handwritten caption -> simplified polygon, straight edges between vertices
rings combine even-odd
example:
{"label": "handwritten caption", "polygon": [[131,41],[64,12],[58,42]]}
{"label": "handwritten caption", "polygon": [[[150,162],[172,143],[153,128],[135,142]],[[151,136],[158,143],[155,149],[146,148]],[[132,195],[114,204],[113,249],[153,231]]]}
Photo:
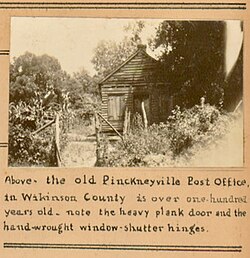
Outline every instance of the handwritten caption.
{"label": "handwritten caption", "polygon": [[60,235],[71,232],[118,232],[127,234],[137,232],[167,234],[175,233],[192,235],[203,234],[217,230],[209,227],[207,222],[203,224],[204,220],[217,219],[224,218],[241,220],[247,216],[248,199],[244,190],[250,187],[246,179],[234,177],[205,177],[183,176],[179,178],[175,176],[165,176],[145,178],[145,176],[119,177],[108,175],[82,174],[81,176],[65,177],[52,175],[43,175],[42,180],[34,177],[18,177],[10,174],[4,178],[4,183],[8,190],[3,194],[4,206],[4,213],[3,230],[8,233],[21,232],[54,233]]}

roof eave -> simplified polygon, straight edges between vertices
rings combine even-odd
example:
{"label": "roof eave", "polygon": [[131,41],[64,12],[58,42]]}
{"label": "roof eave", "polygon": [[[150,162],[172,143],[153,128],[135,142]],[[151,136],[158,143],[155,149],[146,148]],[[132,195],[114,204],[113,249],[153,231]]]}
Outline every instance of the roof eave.
{"label": "roof eave", "polygon": [[129,57],[118,67],[110,73],[105,77],[98,83],[100,86],[114,74],[118,71],[131,60],[140,52],[144,52],[146,55],[152,59],[157,62],[157,60],[153,58],[153,57],[148,54],[147,53],[145,50],[138,49],[136,52]]}

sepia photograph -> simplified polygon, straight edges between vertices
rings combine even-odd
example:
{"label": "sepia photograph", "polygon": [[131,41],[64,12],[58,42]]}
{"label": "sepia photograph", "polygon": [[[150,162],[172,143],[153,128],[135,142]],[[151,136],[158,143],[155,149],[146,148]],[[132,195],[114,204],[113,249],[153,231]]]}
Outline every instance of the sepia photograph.
{"label": "sepia photograph", "polygon": [[96,18],[15,17],[11,17],[9,93],[9,113],[8,166],[13,167],[240,167],[244,166],[243,122],[243,20],[191,20]]}

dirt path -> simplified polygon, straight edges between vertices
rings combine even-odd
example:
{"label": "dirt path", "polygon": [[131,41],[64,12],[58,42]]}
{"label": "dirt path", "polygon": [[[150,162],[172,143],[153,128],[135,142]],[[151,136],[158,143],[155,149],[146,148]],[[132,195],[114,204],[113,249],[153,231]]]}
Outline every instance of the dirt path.
{"label": "dirt path", "polygon": [[96,162],[96,143],[93,137],[87,137],[82,135],[71,133],[69,133],[68,136],[69,142],[61,154],[62,161],[62,165],[65,167],[94,167],[94,166]]}

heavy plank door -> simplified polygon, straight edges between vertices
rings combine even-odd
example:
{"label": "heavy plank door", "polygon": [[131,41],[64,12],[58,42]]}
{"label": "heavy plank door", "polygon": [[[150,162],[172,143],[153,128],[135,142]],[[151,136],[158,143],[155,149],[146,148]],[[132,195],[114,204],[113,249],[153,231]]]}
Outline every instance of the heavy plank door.
{"label": "heavy plank door", "polygon": [[123,95],[110,95],[108,98],[108,120],[113,121],[118,121],[123,119],[123,117],[125,110],[125,96]]}

